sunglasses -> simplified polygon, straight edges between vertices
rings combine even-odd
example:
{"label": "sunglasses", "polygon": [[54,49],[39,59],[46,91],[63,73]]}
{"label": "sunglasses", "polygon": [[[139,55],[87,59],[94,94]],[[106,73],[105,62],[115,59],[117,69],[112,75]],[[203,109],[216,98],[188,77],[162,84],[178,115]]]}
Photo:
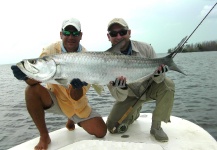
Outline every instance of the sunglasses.
{"label": "sunglasses", "polygon": [[122,36],[126,35],[128,30],[123,29],[119,31],[110,31],[109,34],[111,37],[116,37],[118,34],[118,32],[120,36]]}
{"label": "sunglasses", "polygon": [[80,35],[80,31],[69,31],[63,30],[62,32],[64,36],[68,36],[72,35],[72,36],[76,37]]}

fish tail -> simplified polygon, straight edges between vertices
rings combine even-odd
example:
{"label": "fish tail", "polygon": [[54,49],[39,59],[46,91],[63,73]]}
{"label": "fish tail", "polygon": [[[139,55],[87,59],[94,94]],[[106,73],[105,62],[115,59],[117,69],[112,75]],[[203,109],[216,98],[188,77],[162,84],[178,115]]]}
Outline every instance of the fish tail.
{"label": "fish tail", "polygon": [[187,36],[185,37],[181,40],[181,41],[176,47],[173,52],[166,56],[166,59],[172,60],[168,66],[170,70],[176,71],[185,75],[186,75],[182,70],[178,68],[178,67],[173,61],[173,59],[177,53],[181,52],[183,49],[184,44],[187,42],[188,38]]}
{"label": "fish tail", "polygon": [[173,58],[173,54],[175,53],[172,53],[168,55],[165,57],[167,60],[171,60],[169,62],[164,65],[167,65],[170,71],[171,70],[176,71],[183,74],[186,75],[182,70],[178,68],[178,66],[174,63]]}
{"label": "fish tail", "polygon": [[173,57],[172,53],[168,55],[165,57],[167,60],[171,60],[167,63],[164,64],[167,65],[170,71],[171,70],[176,71],[185,75],[186,75],[182,70],[178,68],[178,66],[174,63],[173,59],[172,55]]}
{"label": "fish tail", "polygon": [[170,70],[176,71],[185,75],[187,75],[180,69],[179,69],[177,65],[173,62],[167,67],[169,67],[169,71]]}

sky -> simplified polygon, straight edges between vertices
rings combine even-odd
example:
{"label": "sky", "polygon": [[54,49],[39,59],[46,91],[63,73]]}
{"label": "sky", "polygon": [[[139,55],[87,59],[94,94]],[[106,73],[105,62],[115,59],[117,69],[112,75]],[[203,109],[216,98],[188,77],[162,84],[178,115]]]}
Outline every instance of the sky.
{"label": "sky", "polygon": [[[0,26],[0,35],[1,47],[0,64],[14,64],[24,59],[34,58],[38,58],[43,48],[61,39],[60,38],[59,34],[63,20],[74,17],[80,20],[81,24],[81,29],[83,33],[81,44],[89,51],[104,51],[110,48],[112,44],[108,41],[107,34],[107,26],[109,21],[117,17],[123,18],[128,24],[131,31],[131,39],[148,43],[152,45],[156,53],[167,53],[168,49],[173,48],[186,36],[189,36],[217,1],[215,0],[90,0],[81,0],[77,1],[73,0],[7,0],[3,1],[0,1],[0,17],[1,21]],[[207,41],[217,41],[217,5],[188,40],[188,44],[192,44]]]}

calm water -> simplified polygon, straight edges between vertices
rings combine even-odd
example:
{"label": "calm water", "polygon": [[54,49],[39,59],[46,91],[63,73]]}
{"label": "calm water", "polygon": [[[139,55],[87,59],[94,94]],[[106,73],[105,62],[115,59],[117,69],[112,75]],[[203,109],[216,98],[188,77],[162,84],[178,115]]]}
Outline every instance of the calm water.
{"label": "calm water", "polygon": [[[167,73],[167,76],[174,80],[176,87],[175,100],[172,115],[184,118],[193,122],[204,128],[207,131],[217,140],[217,64],[217,52],[200,52],[196,53],[189,53],[177,54],[174,60],[187,75],[187,76],[171,71]],[[13,76],[10,67],[12,65],[0,65],[0,90],[1,88],[0,98],[0,150],[4,150],[31,139],[37,137],[39,134],[28,113],[25,106],[24,95],[25,83],[17,80]],[[102,96],[98,96],[94,91],[90,90],[88,94],[89,100],[93,108],[94,108],[104,116],[108,115],[114,101],[108,92],[107,87]],[[67,120],[65,117],[53,114],[46,114],[47,126],[50,132],[64,127]],[[142,112],[153,112],[154,103],[148,103],[143,106]]]}

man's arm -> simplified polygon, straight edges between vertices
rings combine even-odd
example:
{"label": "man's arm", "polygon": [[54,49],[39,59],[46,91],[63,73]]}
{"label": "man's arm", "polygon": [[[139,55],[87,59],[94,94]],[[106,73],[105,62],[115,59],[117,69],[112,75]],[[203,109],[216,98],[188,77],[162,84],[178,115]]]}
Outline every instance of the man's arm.
{"label": "man's arm", "polygon": [[118,101],[124,101],[127,97],[128,93],[128,89],[123,89],[116,87],[112,86],[114,85],[108,84],[107,86],[112,96]]}
{"label": "man's arm", "polygon": [[72,88],[70,90],[70,94],[71,98],[77,101],[78,100],[83,96],[83,88],[76,89]]}
{"label": "man's arm", "polygon": [[128,92],[128,87],[126,83],[126,78],[122,76],[115,79],[115,81],[112,81],[107,85],[110,92],[113,97],[118,101],[123,101],[127,98]]}
{"label": "man's arm", "polygon": [[[166,66],[162,64],[153,72],[152,78],[154,82],[159,83],[163,82],[165,78],[166,74],[164,73],[168,71],[168,70],[167,66]],[[140,44],[140,46],[141,50],[139,50],[142,57],[147,58],[155,58],[157,57],[155,52],[152,46],[146,43],[142,43],[144,44]]]}
{"label": "man's arm", "polygon": [[84,93],[83,92],[83,88],[81,87],[89,85],[85,82],[82,82],[80,79],[76,78],[74,79],[70,82],[70,88],[69,86],[70,90],[70,94],[71,98],[77,101],[78,100],[82,97]]}
{"label": "man's arm", "polygon": [[23,73],[16,65],[12,65],[11,68],[13,72],[14,76],[15,77],[19,80],[21,80],[25,81],[28,85],[33,86],[39,83],[40,83],[40,82],[33,79],[29,79],[26,74]]}
{"label": "man's arm", "polygon": [[25,81],[28,85],[33,86],[38,84],[42,82],[37,81],[33,79],[27,78]]}
{"label": "man's arm", "polygon": [[156,83],[160,83],[164,81],[162,80],[164,80],[166,75],[164,74],[169,70],[167,65],[162,64],[162,65],[159,66],[155,71],[152,76],[152,78]]}

